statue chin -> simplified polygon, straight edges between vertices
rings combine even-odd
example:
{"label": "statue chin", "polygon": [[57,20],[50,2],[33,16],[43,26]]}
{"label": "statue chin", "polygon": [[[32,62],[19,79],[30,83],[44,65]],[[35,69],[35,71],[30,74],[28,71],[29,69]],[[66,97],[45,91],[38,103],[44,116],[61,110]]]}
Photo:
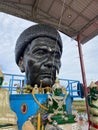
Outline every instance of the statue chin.
{"label": "statue chin", "polygon": [[51,87],[54,83],[52,79],[50,78],[44,78],[42,81],[42,87],[45,87],[50,86]]}
{"label": "statue chin", "polygon": [[[45,78],[40,80],[42,80],[42,86],[43,88],[48,86],[51,87],[54,83],[54,81],[50,78]],[[36,83],[39,85],[40,87],[40,83]]]}
{"label": "statue chin", "polygon": [[[31,79],[27,81],[30,81],[26,83],[29,84],[32,86],[34,86],[36,83],[39,87],[42,83],[42,88],[49,86],[50,87],[55,83],[55,79],[53,77],[47,76],[40,76],[36,78],[35,79],[37,80],[32,80],[32,78],[29,78]],[[40,82],[41,80],[42,82],[43,83]]]}

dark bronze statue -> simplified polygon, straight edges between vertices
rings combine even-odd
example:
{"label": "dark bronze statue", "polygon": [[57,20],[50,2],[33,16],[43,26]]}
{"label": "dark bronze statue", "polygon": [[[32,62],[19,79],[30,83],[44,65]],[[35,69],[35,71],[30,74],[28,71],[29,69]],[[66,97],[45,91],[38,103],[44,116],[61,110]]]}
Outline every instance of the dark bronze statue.
{"label": "dark bronze statue", "polygon": [[39,88],[40,85],[40,81],[42,81],[42,87],[52,86],[55,82],[56,76],[56,70],[59,74],[59,70],[61,65],[61,61],[60,61],[62,53],[62,43],[61,38],[57,30],[49,25],[38,24],[33,26],[32,26],[25,30],[24,31],[20,36],[17,41],[15,50],[15,54],[16,62],[19,67],[21,71],[26,73],[27,85],[31,85],[33,88],[35,84],[37,84]]}

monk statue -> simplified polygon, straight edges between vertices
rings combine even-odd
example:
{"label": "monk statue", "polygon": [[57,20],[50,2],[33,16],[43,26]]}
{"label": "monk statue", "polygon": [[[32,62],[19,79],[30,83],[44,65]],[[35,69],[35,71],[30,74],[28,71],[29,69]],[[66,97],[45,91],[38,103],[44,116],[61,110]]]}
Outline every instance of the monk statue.
{"label": "monk statue", "polygon": [[23,31],[23,32],[19,37],[16,44],[15,51],[15,56],[16,62],[19,67],[21,71],[21,72],[25,72],[26,76],[26,84],[32,86],[30,87],[34,87],[36,83],[39,89],[40,86],[40,81],[42,81],[42,88],[44,88],[47,86],[51,87],[55,82],[56,76],[56,70],[59,74],[59,70],[61,66],[62,45],[62,41],[59,33],[56,29],[48,25],[41,24],[37,24],[37,25],[32,26]]}
{"label": "monk statue", "polygon": [[4,78],[3,74],[0,70],[0,130],[6,130],[4,129],[9,130],[18,130],[17,123],[17,117],[15,113],[15,112],[12,111],[10,107],[9,97],[9,93],[7,89],[3,88],[2,89],[2,85]]}

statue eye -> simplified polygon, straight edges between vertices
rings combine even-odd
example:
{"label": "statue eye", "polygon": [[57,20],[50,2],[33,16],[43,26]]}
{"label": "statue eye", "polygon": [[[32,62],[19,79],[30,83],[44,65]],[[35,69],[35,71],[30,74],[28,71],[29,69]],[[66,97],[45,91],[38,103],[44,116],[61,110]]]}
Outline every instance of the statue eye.
{"label": "statue eye", "polygon": [[35,52],[31,52],[37,55],[41,55],[39,56],[44,55],[47,53],[46,50],[40,49],[36,50]]}
{"label": "statue eye", "polygon": [[60,55],[57,51],[56,53],[55,51],[54,56],[56,59],[60,59],[61,56]]}

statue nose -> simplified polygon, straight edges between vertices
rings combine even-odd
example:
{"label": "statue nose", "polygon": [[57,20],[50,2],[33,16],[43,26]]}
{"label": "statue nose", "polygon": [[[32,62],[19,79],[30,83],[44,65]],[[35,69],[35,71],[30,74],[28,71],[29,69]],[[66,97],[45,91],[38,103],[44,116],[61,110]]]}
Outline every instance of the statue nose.
{"label": "statue nose", "polygon": [[52,53],[48,53],[47,60],[45,63],[45,66],[49,67],[47,68],[55,67],[55,62],[54,64],[55,60],[54,57]]}
{"label": "statue nose", "polygon": [[54,66],[54,62],[51,60],[52,61],[48,60],[45,64],[45,67],[46,65],[49,69],[50,68]]}

